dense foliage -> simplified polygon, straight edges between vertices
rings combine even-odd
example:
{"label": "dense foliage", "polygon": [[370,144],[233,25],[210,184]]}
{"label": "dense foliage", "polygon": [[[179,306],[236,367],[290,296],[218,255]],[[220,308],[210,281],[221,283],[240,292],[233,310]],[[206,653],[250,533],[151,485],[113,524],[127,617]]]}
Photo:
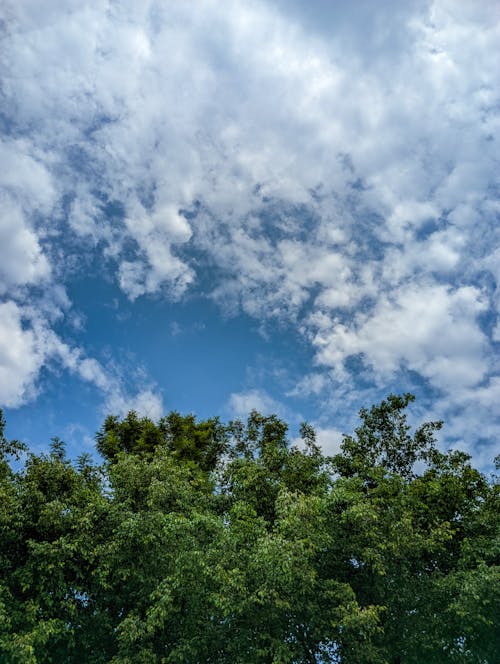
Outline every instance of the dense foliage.
{"label": "dense foliage", "polygon": [[[345,436],[339,455],[326,458],[316,444],[314,430],[303,424],[301,447],[289,446],[285,422],[253,412],[245,422],[200,421],[174,412],[156,423],[131,413],[125,418],[108,417],[97,435],[97,447],[104,460],[100,466],[84,455],[74,463],[66,459],[63,442],[54,438],[49,455],[28,454],[20,443],[5,440],[3,419],[0,413],[0,661],[7,663],[212,663],[223,664],[340,662],[344,664],[457,663],[495,664],[499,651],[500,579],[498,485],[473,468],[462,452],[441,453],[436,449],[434,435],[441,423],[427,423],[412,433],[407,424],[405,410],[412,396],[393,396],[360,414],[362,423],[352,436]],[[22,455],[24,465],[8,463],[11,456]]]}

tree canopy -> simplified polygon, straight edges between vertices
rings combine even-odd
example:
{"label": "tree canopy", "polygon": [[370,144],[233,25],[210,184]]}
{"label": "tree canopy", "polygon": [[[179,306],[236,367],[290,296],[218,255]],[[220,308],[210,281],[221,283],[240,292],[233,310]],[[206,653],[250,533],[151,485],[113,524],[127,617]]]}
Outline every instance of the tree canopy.
{"label": "tree canopy", "polygon": [[100,663],[357,664],[469,663],[494,664],[500,651],[500,564],[498,484],[472,467],[469,456],[459,451],[439,452],[434,438],[441,422],[425,423],[412,433],[405,412],[414,397],[390,395],[384,402],[360,411],[361,426],[344,438],[339,453],[329,458],[318,448],[313,427],[302,425],[300,445],[290,445],[285,421],[252,411],[247,420],[222,423],[217,417],[202,421],[173,412],[156,423],[132,412],[123,419],[110,415],[96,435],[100,464],[85,455],[73,462],[67,458],[63,441],[55,438],[48,454],[35,454],[4,436],[4,420],[0,411],[0,661],[7,663]]}

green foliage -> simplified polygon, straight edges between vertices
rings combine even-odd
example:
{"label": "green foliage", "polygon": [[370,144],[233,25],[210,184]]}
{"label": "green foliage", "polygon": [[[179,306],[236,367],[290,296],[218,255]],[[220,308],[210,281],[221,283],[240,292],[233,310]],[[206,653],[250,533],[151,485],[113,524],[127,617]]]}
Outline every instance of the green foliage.
{"label": "green foliage", "polygon": [[338,472],[346,476],[360,475],[368,479],[373,468],[382,468],[389,472],[396,473],[407,479],[412,479],[414,466],[417,461],[429,461],[435,451],[435,443],[434,432],[442,428],[442,421],[426,423],[417,429],[414,434],[410,436],[410,427],[407,423],[405,410],[415,397],[408,393],[402,396],[391,395],[379,404],[368,409],[362,408],[359,414],[363,424],[355,430],[355,436],[344,436],[341,453],[335,457],[334,462]]}
{"label": "green foliage", "polygon": [[227,449],[226,429],[216,417],[198,423],[193,415],[183,416],[173,411],[156,425],[147,417],[140,418],[132,410],[121,422],[116,416],[107,416],[103,426],[96,436],[97,448],[101,455],[111,462],[115,461],[120,452],[151,457],[158,448],[164,447],[179,461],[194,464],[204,471],[209,471],[215,468],[221,456]]}
{"label": "green foliage", "polygon": [[55,437],[47,455],[28,454],[20,471],[12,469],[7,459],[25,454],[22,444],[4,439],[4,419],[0,415],[0,661],[8,664],[65,663],[116,664],[155,663],[280,664],[469,663],[494,664],[499,650],[500,566],[498,485],[481,475],[462,452],[438,452],[434,435],[441,423],[426,423],[412,434],[405,415],[413,396],[390,396],[382,403],[360,412],[361,424],[352,436],[345,436],[340,455],[323,457],[311,426],[301,426],[302,445],[289,447],[285,422],[252,411],[246,422],[236,421],[224,426],[217,418],[201,421],[172,412],[157,423],[131,412],[126,418],[108,417],[95,439],[105,462],[99,466],[86,454],[73,463],[66,458],[64,443]]}

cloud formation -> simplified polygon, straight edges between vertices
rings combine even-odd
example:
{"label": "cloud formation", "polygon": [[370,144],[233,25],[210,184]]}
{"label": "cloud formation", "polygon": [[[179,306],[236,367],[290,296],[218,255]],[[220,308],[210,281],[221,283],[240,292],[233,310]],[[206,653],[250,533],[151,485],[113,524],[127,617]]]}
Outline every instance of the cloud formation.
{"label": "cloud formation", "polygon": [[264,415],[278,414],[279,416],[284,417],[286,413],[286,408],[264,391],[255,389],[231,394],[228,403],[228,410],[232,417],[245,419],[253,409]]}
{"label": "cloud formation", "polygon": [[[185,3],[90,0],[86,3],[51,0],[41,8],[38,2],[7,3],[3,39],[2,103],[6,137],[1,146],[4,171],[0,201],[0,295],[4,297],[1,339],[13,334],[32,360],[17,366],[15,347],[4,351],[4,367],[22,367],[3,398],[5,404],[15,404],[27,396],[49,353],[34,349],[36,332],[21,325],[21,308],[34,305],[34,286],[50,289],[60,284],[61,256],[53,250],[59,236],[74,237],[107,258],[116,282],[131,300],[154,294],[176,301],[198,290],[217,300],[226,311],[243,311],[259,320],[276,320],[299,329],[315,353],[318,373],[327,372],[331,391],[356,388],[360,372],[377,386],[397,384],[400,371],[414,371],[437,395],[443,408],[453,412],[479,398],[488,410],[496,398],[499,305],[498,166],[500,19],[497,2],[430,1],[359,3],[362,21],[349,3],[255,2],[201,0],[195,12]],[[491,414],[489,435],[500,432],[499,423]],[[90,379],[107,390],[97,370]]]}

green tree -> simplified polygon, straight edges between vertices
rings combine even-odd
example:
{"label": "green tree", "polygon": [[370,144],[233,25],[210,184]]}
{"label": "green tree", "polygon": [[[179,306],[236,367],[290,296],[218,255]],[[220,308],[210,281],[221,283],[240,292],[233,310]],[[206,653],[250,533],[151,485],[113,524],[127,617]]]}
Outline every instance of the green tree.
{"label": "green tree", "polygon": [[63,444],[56,438],[48,455],[29,455],[22,471],[4,474],[1,485],[0,540],[0,609],[3,619],[0,623],[0,650],[2,662],[55,662],[78,661],[78,653],[89,662],[94,661],[92,654],[99,628],[89,591],[92,586],[92,567],[95,563],[101,534],[99,523],[105,511],[105,500],[102,494],[99,470],[82,458],[76,468],[66,459]]}
{"label": "green tree", "polygon": [[160,447],[164,447],[177,459],[194,464],[205,471],[214,470],[221,456],[227,449],[227,441],[226,428],[220,423],[219,418],[212,418],[198,423],[193,415],[183,416],[176,412],[172,412],[167,416],[161,419],[157,425],[147,417],[139,418],[135,411],[130,411],[122,421],[117,416],[108,416],[96,436],[97,449],[104,458],[113,462],[120,452],[150,456]]}
{"label": "green tree", "polygon": [[86,455],[72,463],[66,456],[63,442],[55,437],[48,454],[32,455],[18,442],[5,439],[3,418],[0,412],[0,661],[9,664],[62,663],[289,664],[400,664],[433,663],[494,664],[499,651],[500,573],[498,484],[472,467],[468,456],[460,452],[440,453],[434,436],[441,423],[426,423],[412,432],[405,417],[412,395],[393,396],[360,413],[361,423],[352,436],[345,436],[339,455],[324,457],[311,427],[303,424],[301,445],[290,446],[284,421],[252,411],[246,422],[234,421],[225,426],[217,418],[201,421],[172,412],[157,423],[130,412],[126,418],[108,417],[95,439],[105,461],[98,466]]}
{"label": "green tree", "polygon": [[[491,662],[499,646],[498,622],[493,617],[498,607],[499,550],[498,545],[498,513],[492,515],[492,506],[498,499],[498,486],[489,483],[483,475],[471,467],[469,456],[461,452],[440,453],[436,448],[435,431],[441,428],[441,422],[426,423],[411,434],[404,411],[414,397],[408,394],[401,397],[392,395],[380,404],[360,411],[362,423],[353,436],[345,436],[340,455],[333,457],[333,466],[341,476],[336,485],[337,490],[343,485],[351,490],[357,487],[362,498],[356,509],[368,520],[368,527],[358,524],[339,533],[336,540],[343,543],[336,555],[339,559],[350,550],[352,570],[347,562],[343,571],[360,602],[374,604],[382,608],[379,641],[381,651],[389,662]],[[416,474],[415,463],[425,464],[420,474]],[[473,614],[465,608],[468,602],[475,607]],[[468,553],[471,547],[477,552],[474,559]]]}

